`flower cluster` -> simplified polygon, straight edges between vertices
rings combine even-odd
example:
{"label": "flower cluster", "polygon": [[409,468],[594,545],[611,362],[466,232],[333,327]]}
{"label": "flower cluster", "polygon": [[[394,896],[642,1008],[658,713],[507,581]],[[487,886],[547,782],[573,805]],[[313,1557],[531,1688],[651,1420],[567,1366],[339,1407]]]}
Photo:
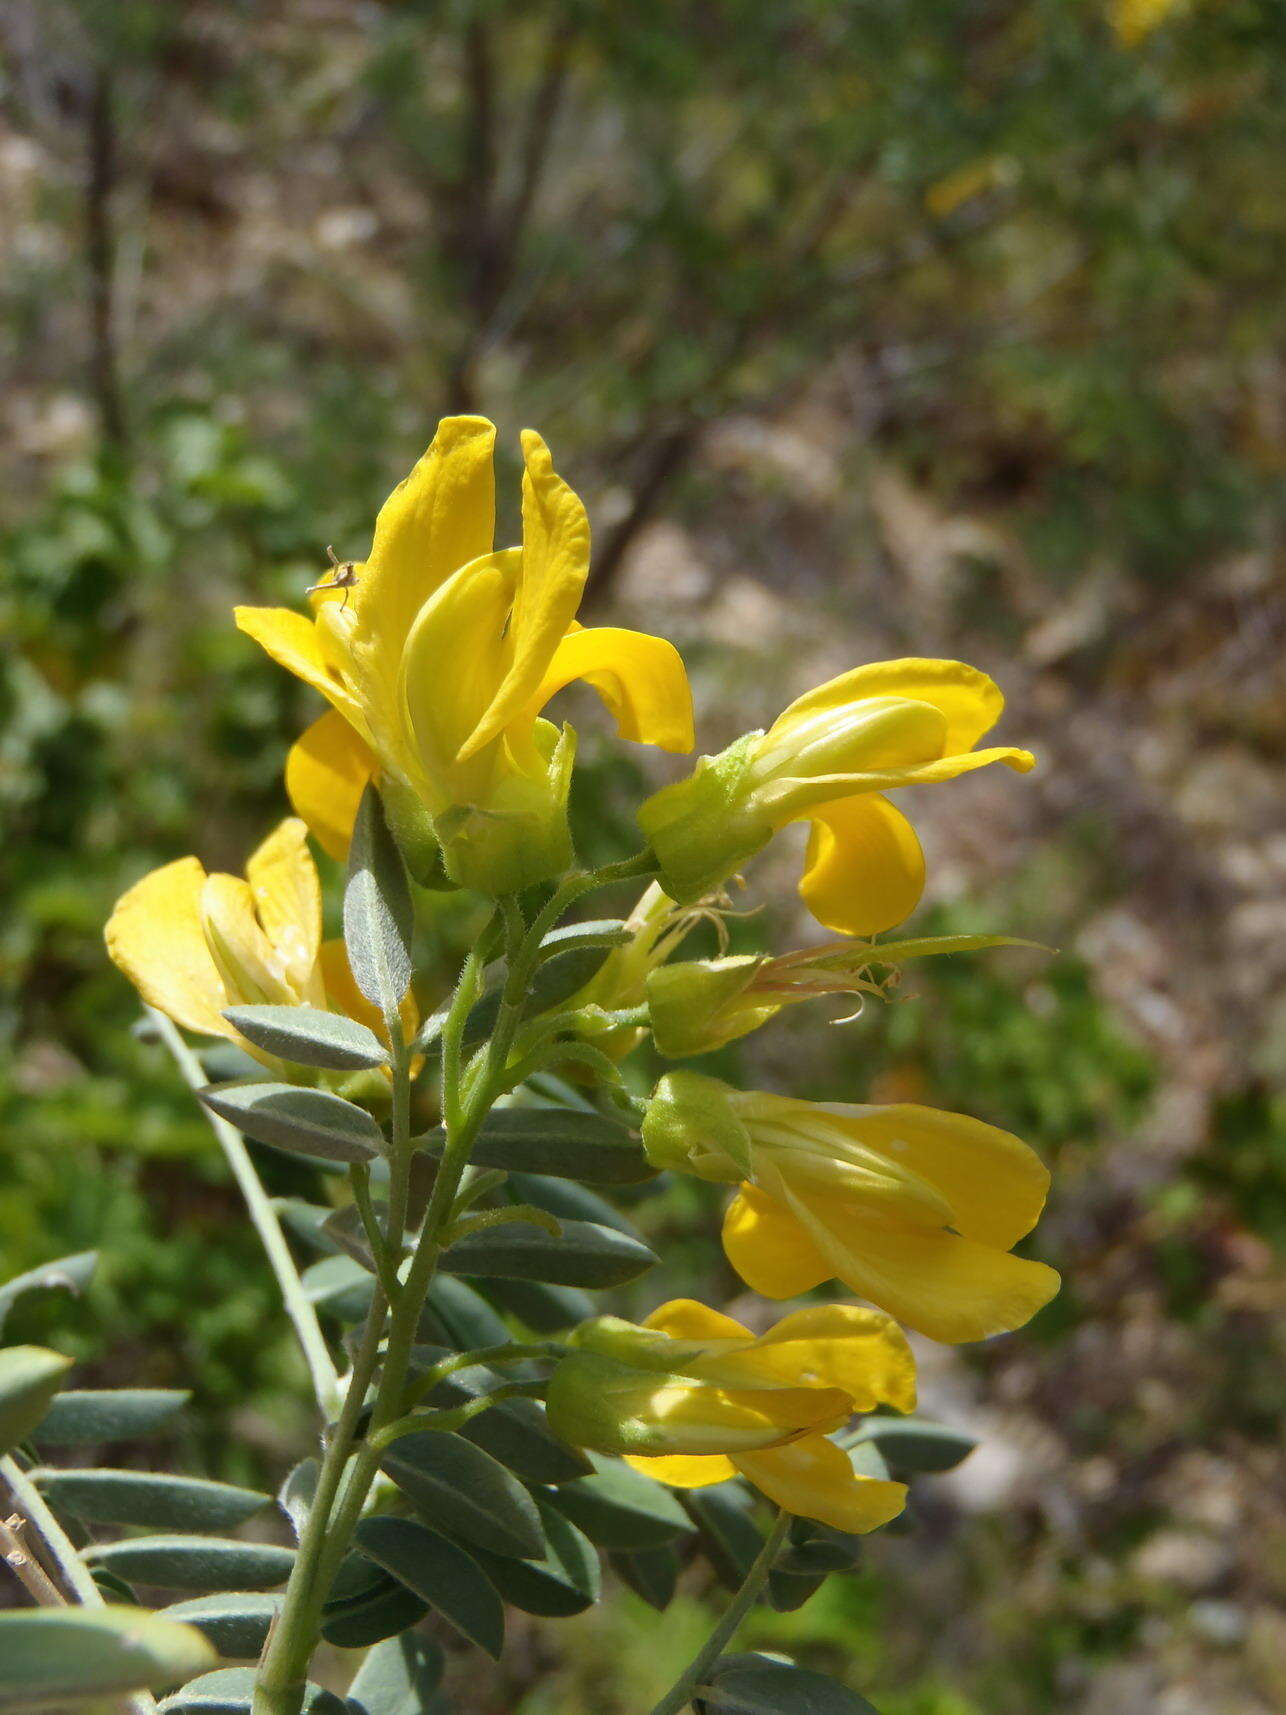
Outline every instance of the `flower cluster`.
{"label": "flower cluster", "polygon": [[[955,661],[910,659],[856,667],[797,699],[765,730],[747,734],[641,804],[642,850],[599,871],[575,870],[567,807],[577,734],[542,711],[574,679],[593,686],[625,739],[682,754],[694,746],[691,696],[679,654],[662,638],[577,621],[591,554],[587,515],[536,433],[523,434],[522,544],[494,548],[493,425],[473,417],[449,419],[379,513],[370,552],[313,588],[310,611],[239,607],[237,625],[331,704],[290,750],[284,782],[294,811],[249,859],[244,881],[183,858],[144,878],[121,899],[106,930],[110,954],[150,1004],[190,1031],[232,1039],[286,1082],[226,1088],[207,1099],[255,1139],[350,1166],[358,1219],[325,1227],[376,1283],[346,1414],[328,1436],[322,1473],[350,1528],[366,1491],[338,1477],[366,1435],[376,1452],[412,1427],[453,1433],[464,1418],[425,1407],[442,1368],[415,1381],[413,1335],[435,1272],[609,1285],[631,1267],[612,1222],[580,1221],[583,1204],[522,1204],[505,1176],[522,1172],[523,1196],[550,1173],[602,1183],[664,1171],[729,1185],[723,1249],[747,1287],[769,1299],[793,1299],[836,1281],[864,1303],[813,1302],[757,1334],[687,1297],[661,1306],[639,1326],[602,1316],[539,1343],[547,1421],[564,1441],[687,1491],[742,1476],[789,1513],[853,1534],[875,1529],[902,1510],[906,1487],[854,1459],[855,1418],[913,1410],[915,1369],[901,1325],[939,1342],[973,1341],[1022,1326],[1058,1289],[1054,1270],[1013,1252],[1040,1216],[1049,1175],[1024,1141],[977,1119],[911,1104],[857,1105],[740,1089],[694,1070],[669,1070],[643,1100],[627,1062],[645,1038],[671,1060],[711,1052],[810,999],[885,995],[907,960],[997,944],[1001,936],[874,941],[908,916],[924,891],[925,863],[913,826],[886,794],[999,762],[1025,772],[1035,761],[1026,749],[978,746],[1002,714],[1002,694],[984,673]],[[799,895],[836,940],[775,956],[726,952],[727,883],[788,823],[812,828]],[[415,998],[411,906],[428,915],[444,887],[474,896],[480,928],[450,1000],[421,1026]],[[322,941],[322,895],[307,833],[332,857],[349,860],[345,942]],[[648,885],[626,917],[559,922],[580,897],[630,876]],[[265,1663],[267,1677],[297,1671],[308,1592],[287,1605]],[[428,1206],[410,1194],[410,1161],[421,1150],[440,1157]],[[712,956],[678,957],[691,935],[713,922],[722,943]],[[500,1298],[519,1357],[530,1306]],[[571,1227],[600,1234],[591,1264],[577,1261]],[[531,1082],[562,1066],[577,1082],[561,1096]],[[382,1149],[387,1203],[373,1202],[369,1158]],[[408,1128],[413,1104],[442,1118],[418,1140]],[[333,1074],[356,1065],[382,1071],[366,1090]],[[487,1235],[525,1233],[496,1263]],[[559,1317],[546,1301],[535,1325],[546,1334]],[[389,1108],[389,1136],[361,1106]]]}

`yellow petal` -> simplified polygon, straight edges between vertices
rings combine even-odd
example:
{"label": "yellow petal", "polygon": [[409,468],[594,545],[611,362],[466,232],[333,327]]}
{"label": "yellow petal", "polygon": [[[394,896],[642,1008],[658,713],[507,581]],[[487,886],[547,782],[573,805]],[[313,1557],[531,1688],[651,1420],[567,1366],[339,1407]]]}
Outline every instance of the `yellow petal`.
{"label": "yellow petal", "polygon": [[313,620],[291,609],[237,606],[233,612],[238,629],[259,643],[274,660],[323,694],[360,731],[367,732],[363,712],[352,692],[333,669],[323,649],[323,640]]}
{"label": "yellow petal", "polygon": [[360,568],[347,613],[331,612],[326,619],[343,643],[345,658],[364,699],[382,711],[373,723],[377,729],[391,730],[403,649],[422,606],[457,569],[491,552],[494,523],[493,425],[481,416],[442,419],[430,447],[380,509],[369,559]]}
{"label": "yellow petal", "polygon": [[823,1436],[813,1435],[781,1447],[736,1455],[735,1463],[744,1475],[774,1502],[796,1516],[811,1518],[845,1532],[858,1534],[869,1532],[888,1522],[903,1510],[907,1492],[905,1484],[858,1476],[844,1451]]}
{"label": "yellow petal", "polygon": [[234,1033],[219,1014],[229,1003],[221,978],[208,949],[201,926],[200,899],[207,875],[196,857],[184,857],[145,876],[119,899],[105,929],[106,946],[113,961],[137,988],[142,999],[187,1029],[206,1034],[230,1036]]}
{"label": "yellow petal", "polygon": [[[1022,1326],[1057,1293],[1060,1280],[1055,1270],[944,1229],[932,1229],[871,1212],[858,1200],[806,1194],[788,1185],[783,1187],[784,1199],[831,1275],[911,1328],[945,1344],[978,1340]],[[739,1259],[733,1265],[747,1278]]]}
{"label": "yellow petal", "polygon": [[687,1299],[676,1299],[659,1306],[642,1323],[643,1327],[661,1332],[676,1340],[723,1340],[731,1338],[749,1341],[752,1337],[747,1329],[731,1318],[698,1301]]}
{"label": "yellow petal", "polygon": [[404,652],[400,694],[406,710],[418,763],[430,795],[429,808],[436,814],[454,804],[485,803],[493,766],[487,757],[470,763],[463,760],[466,750],[475,755],[477,747],[467,745],[502,676],[507,647],[506,628],[519,561],[516,549],[482,557],[454,574],[424,606],[413,627]]}
{"label": "yellow petal", "polygon": [[831,1107],[827,1110],[864,1146],[875,1148],[935,1187],[952,1207],[951,1226],[968,1237],[1007,1250],[1036,1225],[1047,1194],[1051,1175],[1034,1151],[1017,1136],[970,1117],[910,1103],[876,1106]]}
{"label": "yellow petal", "polygon": [[811,834],[799,894],[818,921],[836,932],[862,936],[875,935],[903,921],[916,908],[923,890],[925,867],[920,843],[909,821],[879,794],[869,793],[810,808]]}
{"label": "yellow petal", "polygon": [[908,658],[860,666],[814,689],[787,707],[768,736],[782,727],[859,699],[897,697],[930,704],[940,710],[947,722],[943,755],[969,750],[997,722],[1004,707],[1004,697],[990,676],[964,663],[939,659]]}
{"label": "yellow petal", "polygon": [[754,1356],[760,1368],[788,1380],[813,1382],[841,1388],[852,1397],[855,1411],[871,1411],[878,1405],[889,1405],[904,1413],[914,1409],[916,1402],[916,1375],[913,1355],[902,1331],[889,1315],[848,1304],[813,1305],[785,1316],[755,1343]]}
{"label": "yellow petal", "polygon": [[304,821],[294,817],[285,819],[251,856],[246,865],[246,877],[254,898],[257,915],[290,986],[299,999],[315,1006],[323,1003],[321,983],[316,967],[322,927],[321,890],[316,868],[307,844],[307,830]]}
{"label": "yellow petal", "polygon": [[749,1183],[743,1184],[725,1214],[721,1237],[729,1262],[749,1287],[765,1296],[778,1299],[798,1296],[833,1276],[834,1271],[790,1212]]}
{"label": "yellow petal", "polygon": [[625,1455],[625,1463],[644,1474],[672,1487],[683,1488],[701,1487],[725,1481],[736,1476],[737,1470],[731,1459],[723,1455],[679,1455],[643,1456]]}
{"label": "yellow petal", "polygon": [[284,963],[277,955],[257,917],[254,894],[247,880],[218,872],[207,877],[200,896],[201,924],[209,951],[224,983],[229,1005],[296,1004],[297,998],[286,979]]}
{"label": "yellow petal", "polygon": [[286,790],[293,808],[329,856],[340,862],[345,861],[354,821],[364,790],[378,767],[371,749],[339,712],[332,709],[315,721],[289,750],[285,772]]}
{"label": "yellow petal", "polygon": [[528,429],[521,436],[524,456],[522,570],[514,602],[510,631],[512,657],[509,669],[480,722],[460,751],[462,761],[475,754],[534,701],[559,645],[572,625],[588,572],[590,541],[588,518],[578,496],[555,474],[548,449],[539,435]]}
{"label": "yellow petal", "polygon": [[621,628],[576,628],[560,640],[533,702],[537,712],[562,687],[581,678],[595,689],[616,721],[618,736],[629,741],[651,744],[671,752],[687,753],[695,743],[692,700],[683,661],[672,644],[662,638]]}

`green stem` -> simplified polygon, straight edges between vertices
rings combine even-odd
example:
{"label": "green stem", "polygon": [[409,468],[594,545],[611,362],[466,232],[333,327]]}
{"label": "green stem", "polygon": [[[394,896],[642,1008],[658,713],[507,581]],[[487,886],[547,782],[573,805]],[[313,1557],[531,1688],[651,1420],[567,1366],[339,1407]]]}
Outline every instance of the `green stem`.
{"label": "green stem", "polygon": [[[322,1462],[317,1492],[302,1536],[280,1615],[266,1646],[256,1683],[251,1715],[298,1715],[326,1594],[349,1543],[379,1469],[384,1432],[405,1415],[407,1378],[419,1320],[475,1139],[492,1104],[504,1090],[503,1070],[523,1013],[541,939],[554,916],[582,892],[613,878],[623,865],[571,880],[559,889],[528,930],[512,901],[502,902],[508,968],[499,1017],[486,1053],[477,1065],[465,1070],[462,1051],[465,1025],[482,987],[482,957],[477,946],[468,956],[441,1028],[443,1151],[407,1276],[390,1301],[378,1284],[338,1425]],[[392,1118],[389,1149],[390,1192],[385,1244],[400,1249],[408,1208],[411,1151],[409,1120],[411,1055],[398,1020],[390,1015]],[[357,1440],[357,1428],[378,1360],[387,1309],[388,1321],[382,1368],[363,1439]]]}
{"label": "green stem", "polygon": [[[205,1108],[206,1115],[239,1188],[276,1279],[282,1298],[309,1370],[315,1397],[324,1415],[331,1415],[338,1395],[338,1376],[314,1309],[305,1292],[276,1215],[240,1133],[228,1122]],[[146,1015],[192,1089],[198,1092],[209,1085],[199,1061],[168,1017],[149,1006]]]}
{"label": "green stem", "polygon": [[649,1715],[677,1715],[689,1705],[710,1671],[722,1656],[759,1595],[789,1527],[790,1515],[782,1510],[730,1605],[702,1647],[671,1690],[654,1707]]}

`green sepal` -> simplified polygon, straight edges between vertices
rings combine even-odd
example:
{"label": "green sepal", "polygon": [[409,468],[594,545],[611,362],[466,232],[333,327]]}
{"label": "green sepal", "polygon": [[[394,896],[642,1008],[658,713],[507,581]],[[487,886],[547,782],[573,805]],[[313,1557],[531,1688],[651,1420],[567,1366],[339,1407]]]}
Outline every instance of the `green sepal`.
{"label": "green sepal", "polygon": [[691,904],[719,887],[768,842],[775,828],[768,815],[754,804],[747,776],[763,731],[743,735],[717,756],[701,756],[691,776],[663,788],[640,807],[637,818],[658,859],[666,892],[680,905]]}

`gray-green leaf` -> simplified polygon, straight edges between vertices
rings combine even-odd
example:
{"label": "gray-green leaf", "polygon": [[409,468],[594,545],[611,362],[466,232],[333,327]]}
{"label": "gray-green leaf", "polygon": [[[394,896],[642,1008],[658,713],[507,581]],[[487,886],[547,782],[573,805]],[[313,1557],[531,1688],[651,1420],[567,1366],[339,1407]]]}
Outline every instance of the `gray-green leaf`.
{"label": "gray-green leaf", "polygon": [[534,1280],[550,1284],[597,1289],[622,1284],[643,1274],[659,1259],[643,1242],[595,1222],[565,1221],[558,1238],[527,1224],[507,1223],[470,1235],[449,1248],[443,1265],[456,1275]]}
{"label": "gray-green leaf", "polygon": [[30,1434],[42,1420],[72,1363],[71,1358],[42,1347],[22,1345],[0,1349],[0,1454],[6,1453]]}
{"label": "gray-green leaf", "polygon": [[[162,1715],[246,1715],[252,1705],[256,1673],[254,1668],[235,1667],[219,1669],[194,1680],[160,1704]],[[300,1715],[347,1715],[345,1704],[334,1694],[309,1683],[304,1689]]]}
{"label": "gray-green leaf", "polygon": [[399,1638],[392,1638],[376,1646],[363,1662],[349,1688],[347,1703],[354,1715],[430,1715],[429,1702],[441,1679],[444,1665],[443,1653],[437,1644],[422,1635],[408,1633]]}
{"label": "gray-green leaf", "polygon": [[78,1295],[89,1282],[98,1259],[98,1252],[91,1251],[60,1258],[11,1279],[0,1286],[0,1332],[15,1303],[26,1294],[37,1291],[68,1290]]}
{"label": "gray-green leaf", "polygon": [[958,1466],[977,1445],[976,1439],[965,1432],[924,1418],[871,1416],[863,1421],[853,1438],[854,1444],[874,1443],[889,1466],[914,1473],[941,1473]]}
{"label": "gray-green leaf", "polygon": [[68,1390],[57,1396],[33,1437],[39,1446],[75,1446],[126,1440],[153,1432],[174,1417],[190,1399],[190,1392],[179,1390],[147,1389],[105,1390]]}
{"label": "gray-green leaf", "polygon": [[217,1659],[209,1642],[194,1628],[136,1608],[110,1606],[93,1610],[49,1608],[0,1614],[0,1710],[8,1715],[31,1711],[65,1711],[70,1704],[133,1690],[166,1690],[214,1664]]}
{"label": "gray-green leaf", "polygon": [[748,1654],[725,1657],[712,1672],[709,1683],[701,1688],[692,1705],[699,1715],[880,1715],[865,1699],[823,1675],[760,1655]]}
{"label": "gray-green leaf", "polygon": [[268,1053],[291,1063],[332,1070],[356,1070],[379,1067],[387,1063],[387,1051],[369,1027],[340,1014],[306,1006],[259,1005],[230,1008],[222,1015],[251,1043]]}
{"label": "gray-green leaf", "polygon": [[545,1548],[539,1513],[525,1487],[495,1459],[458,1435],[440,1432],[416,1432],[396,1439],[381,1461],[385,1471],[432,1525],[499,1554],[539,1557]]}
{"label": "gray-green leaf", "polygon": [[145,1526],[154,1529],[200,1532],[232,1529],[261,1509],[271,1499],[266,1494],[217,1482],[130,1470],[49,1468],[36,1469],[31,1475],[54,1508],[93,1523]]}
{"label": "gray-green leaf", "polygon": [[90,1566],[103,1566],[126,1580],[180,1589],[215,1591],[239,1587],[251,1590],[270,1589],[286,1581],[293,1563],[295,1551],[272,1545],[177,1534],[130,1539],[112,1543],[91,1545],[83,1553]]}
{"label": "gray-green leaf", "polygon": [[412,973],[411,946],[413,930],[413,908],[405,866],[387,825],[378,792],[373,784],[366,788],[355,822],[349,850],[347,879],[343,905],[344,937],[349,964],[359,991],[386,1016],[395,1015],[408,989]]}
{"label": "gray-green leaf", "polygon": [[217,1594],[187,1599],[163,1609],[164,1616],[194,1626],[224,1658],[258,1659],[273,1618],[280,1608],[283,1599],[282,1595],[257,1592],[222,1592]]}
{"label": "gray-green leaf", "polygon": [[203,1103],[254,1140],[291,1153],[335,1162],[356,1163],[367,1161],[379,1153],[385,1141],[380,1127],[366,1110],[331,1093],[282,1083],[263,1082],[208,1087],[198,1093]]}
{"label": "gray-green leaf", "polygon": [[545,1554],[538,1558],[503,1557],[479,1550],[478,1557],[481,1567],[504,1600],[527,1613],[549,1617],[565,1617],[582,1611],[597,1601],[601,1592],[601,1576],[597,1553],[583,1533],[545,1501],[538,1501],[547,1543]]}
{"label": "gray-green leaf", "polygon": [[488,1577],[468,1552],[416,1520],[394,1517],[374,1517],[361,1522],[354,1535],[360,1549],[427,1604],[470,1641],[498,1660],[504,1640],[504,1607]]}
{"label": "gray-green leaf", "polygon": [[[637,1135],[622,1123],[591,1113],[550,1107],[495,1109],[488,1115],[470,1157],[476,1164],[573,1179],[592,1184],[638,1184],[656,1176],[656,1171],[646,1159]],[[416,1140],[428,1153],[440,1154],[444,1142],[440,1128]]]}

